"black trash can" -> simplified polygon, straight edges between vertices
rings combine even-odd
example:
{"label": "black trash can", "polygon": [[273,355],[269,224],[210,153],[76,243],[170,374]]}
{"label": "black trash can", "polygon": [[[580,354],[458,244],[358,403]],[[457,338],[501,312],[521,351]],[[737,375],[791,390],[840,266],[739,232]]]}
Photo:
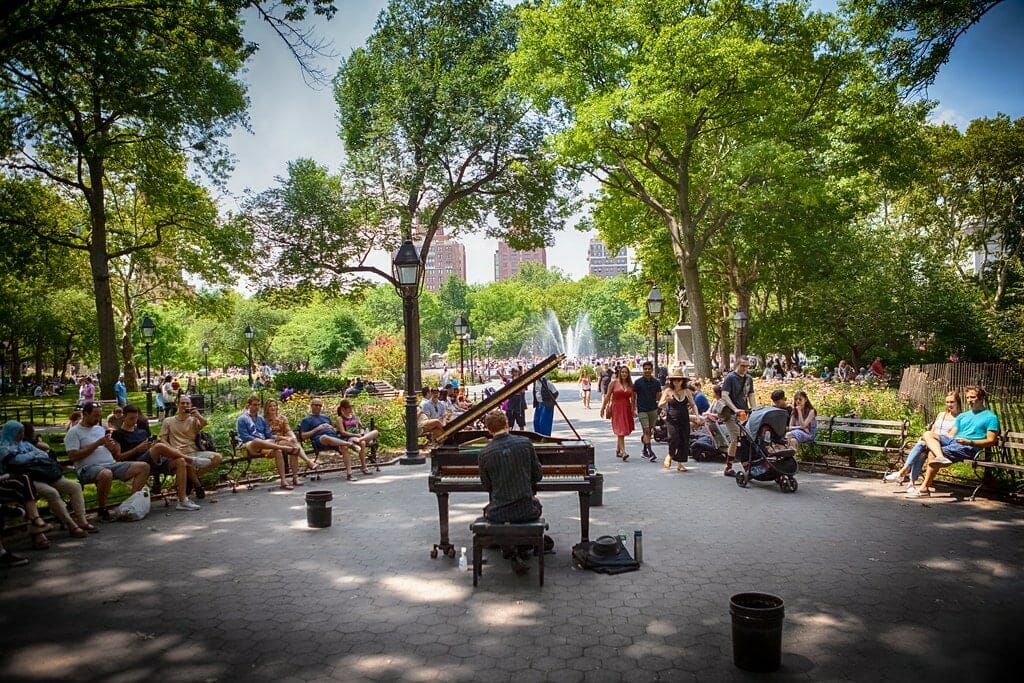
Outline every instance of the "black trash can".
{"label": "black trash can", "polygon": [[590,502],[591,506],[603,506],[603,483],[604,481],[603,474],[597,473],[595,477],[595,487],[590,497]]}
{"label": "black trash can", "polygon": [[781,666],[781,639],[784,614],[784,601],[779,597],[768,593],[738,593],[730,598],[730,613],[732,617],[733,654],[735,666],[748,671],[761,672],[773,672]]}
{"label": "black trash can", "polygon": [[329,503],[333,500],[333,495],[331,491],[311,491],[306,494],[305,499],[307,507],[307,525],[311,528],[323,528],[330,527],[332,523],[332,509]]}
{"label": "black trash can", "polygon": [[190,398],[192,406],[197,409],[201,412],[205,412],[205,396],[201,394],[193,394],[188,398]]}

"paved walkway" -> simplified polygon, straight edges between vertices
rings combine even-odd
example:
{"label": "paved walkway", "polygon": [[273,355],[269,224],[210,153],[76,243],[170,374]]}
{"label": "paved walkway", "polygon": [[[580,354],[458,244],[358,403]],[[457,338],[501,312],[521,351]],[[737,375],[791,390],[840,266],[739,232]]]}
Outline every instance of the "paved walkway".
{"label": "paved walkway", "polygon": [[[776,593],[786,601],[782,670],[775,677],[796,680],[995,680],[995,670],[1013,661],[1024,611],[1024,511],[989,501],[968,502],[947,492],[911,503],[879,481],[800,473],[798,493],[782,495],[777,486],[755,483],[746,491],[720,475],[721,464],[702,463],[684,474],[638,459],[617,461],[608,423],[580,407],[573,387],[563,386],[563,406],[585,438],[593,439],[605,479],[604,506],[592,510],[591,536],[643,529],[646,561],[640,571],[609,577],[571,568],[568,553],[579,536],[575,494],[547,494],[542,498],[558,552],[547,556],[546,585],[539,589],[534,572],[518,578],[494,552],[475,591],[470,572],[459,572],[453,560],[428,557],[438,533],[435,498],[427,492],[427,467],[392,466],[351,483],[336,474],[287,493],[267,483],[252,491],[218,491],[194,514],[158,507],[144,522],[103,525],[101,534],[79,542],[55,531],[53,549],[29,554],[30,567],[0,571],[0,681],[146,681],[536,681],[731,681],[752,678],[732,665],[729,596],[748,590]],[[333,526],[319,531],[306,528],[303,493],[314,488],[334,491]],[[470,546],[468,524],[485,502],[485,495],[452,496],[453,542]],[[555,435],[567,431],[558,418]]]}

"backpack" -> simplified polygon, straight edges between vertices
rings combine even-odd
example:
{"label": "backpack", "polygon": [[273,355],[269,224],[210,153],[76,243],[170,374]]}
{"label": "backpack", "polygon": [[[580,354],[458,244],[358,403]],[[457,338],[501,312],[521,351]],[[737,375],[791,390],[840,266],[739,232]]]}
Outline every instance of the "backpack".
{"label": "backpack", "polygon": [[200,432],[196,435],[195,444],[199,452],[200,451],[216,451],[211,435],[207,432]]}

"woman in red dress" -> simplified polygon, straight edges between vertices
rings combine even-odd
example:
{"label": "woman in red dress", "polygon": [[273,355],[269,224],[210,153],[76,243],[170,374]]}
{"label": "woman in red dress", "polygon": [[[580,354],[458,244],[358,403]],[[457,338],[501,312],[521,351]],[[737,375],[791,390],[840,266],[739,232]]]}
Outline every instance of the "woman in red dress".
{"label": "woman in red dress", "polygon": [[622,365],[618,370],[616,376],[609,385],[608,389],[604,394],[600,413],[601,417],[610,417],[613,431],[617,439],[617,448],[616,457],[622,458],[624,462],[628,460],[629,456],[625,451],[625,437],[633,432],[634,426],[634,419],[637,415],[635,394],[629,368]]}

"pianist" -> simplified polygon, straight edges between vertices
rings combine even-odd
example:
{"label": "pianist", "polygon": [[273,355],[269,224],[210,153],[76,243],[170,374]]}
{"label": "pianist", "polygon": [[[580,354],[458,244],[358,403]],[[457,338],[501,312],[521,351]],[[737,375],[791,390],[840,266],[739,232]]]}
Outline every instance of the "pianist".
{"label": "pianist", "polygon": [[[499,410],[493,410],[484,417],[485,430],[493,437],[480,454],[478,462],[483,489],[489,492],[489,502],[484,509],[484,517],[490,522],[525,522],[540,519],[543,507],[535,495],[536,486],[542,479],[542,468],[532,443],[528,438],[509,434],[507,416]],[[514,571],[521,575],[527,571],[530,547],[509,549]]]}

